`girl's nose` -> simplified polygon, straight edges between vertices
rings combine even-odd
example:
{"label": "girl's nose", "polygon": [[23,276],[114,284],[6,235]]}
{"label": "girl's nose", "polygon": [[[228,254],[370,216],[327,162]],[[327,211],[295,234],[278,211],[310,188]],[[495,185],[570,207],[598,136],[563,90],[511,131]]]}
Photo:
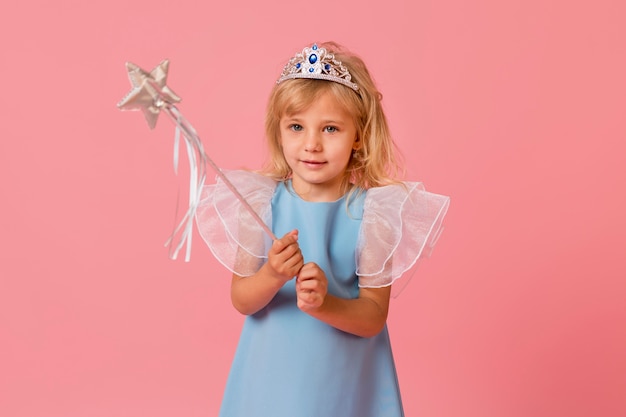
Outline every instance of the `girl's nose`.
{"label": "girl's nose", "polygon": [[320,151],[321,149],[321,144],[319,136],[316,132],[312,132],[306,136],[304,147],[305,151],[309,152],[313,152]]}

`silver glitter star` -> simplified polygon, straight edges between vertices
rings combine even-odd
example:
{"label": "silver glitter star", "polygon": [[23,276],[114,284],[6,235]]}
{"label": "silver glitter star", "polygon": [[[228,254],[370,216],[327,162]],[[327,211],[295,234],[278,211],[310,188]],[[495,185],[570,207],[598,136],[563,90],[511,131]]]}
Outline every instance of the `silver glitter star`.
{"label": "silver glitter star", "polygon": [[128,76],[132,86],[131,90],[116,106],[121,110],[141,110],[144,114],[146,120],[151,130],[155,127],[160,112],[163,107],[180,102],[181,98],[174,93],[166,84],[169,64],[169,60],[164,60],[151,71],[149,73],[138,66],[130,62],[125,63],[128,72]]}

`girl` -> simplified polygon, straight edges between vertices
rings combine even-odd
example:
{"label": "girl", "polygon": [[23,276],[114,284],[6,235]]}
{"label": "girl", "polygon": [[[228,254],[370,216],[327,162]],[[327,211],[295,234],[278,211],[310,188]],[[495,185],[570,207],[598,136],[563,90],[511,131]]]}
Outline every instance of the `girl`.
{"label": "girl", "polygon": [[426,192],[419,183],[401,182],[396,179],[399,168],[394,155],[394,146],[381,105],[381,96],[362,60],[333,43],[309,46],[292,58],[286,65],[269,98],[266,119],[266,131],[271,159],[263,175],[239,171],[225,173],[279,239],[272,242],[221,181],[206,188],[197,215],[198,229],[216,257],[233,272],[231,296],[235,309],[247,315],[226,387],[220,415],[224,417],[330,417],[392,417],[404,415],[386,324],[391,284],[433,248],[450,199]]}

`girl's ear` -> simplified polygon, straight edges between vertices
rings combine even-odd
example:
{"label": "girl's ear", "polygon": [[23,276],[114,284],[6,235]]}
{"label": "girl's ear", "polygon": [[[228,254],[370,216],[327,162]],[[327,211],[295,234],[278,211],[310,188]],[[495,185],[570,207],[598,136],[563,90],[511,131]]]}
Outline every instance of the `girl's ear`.
{"label": "girl's ear", "polygon": [[354,142],[353,145],[353,150],[359,150],[361,146],[360,139],[357,137]]}

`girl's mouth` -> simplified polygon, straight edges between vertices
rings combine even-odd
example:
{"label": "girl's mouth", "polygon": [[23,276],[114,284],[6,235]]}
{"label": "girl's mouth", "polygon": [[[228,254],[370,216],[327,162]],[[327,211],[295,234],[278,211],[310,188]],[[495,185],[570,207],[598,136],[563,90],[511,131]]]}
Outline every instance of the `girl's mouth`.
{"label": "girl's mouth", "polygon": [[323,166],[325,163],[324,161],[306,160],[301,160],[301,164],[302,163],[307,166],[313,168],[315,168]]}

